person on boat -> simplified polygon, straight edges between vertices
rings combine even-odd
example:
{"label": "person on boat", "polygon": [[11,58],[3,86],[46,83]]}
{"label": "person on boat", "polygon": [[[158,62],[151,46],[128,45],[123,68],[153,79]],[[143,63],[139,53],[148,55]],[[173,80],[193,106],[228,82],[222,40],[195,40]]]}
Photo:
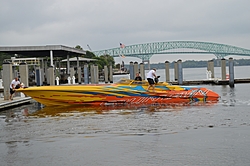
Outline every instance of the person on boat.
{"label": "person on boat", "polygon": [[147,73],[147,78],[149,85],[147,89],[148,92],[152,86],[153,93],[155,90],[155,85],[154,78],[157,78],[156,73],[156,69],[154,68]]}
{"label": "person on boat", "polygon": [[139,73],[136,73],[135,81],[142,81],[142,78]]}
{"label": "person on boat", "polygon": [[12,81],[10,85],[10,95],[9,100],[13,100],[13,96],[15,92],[15,89],[19,89],[21,86],[20,82],[18,78],[19,77],[15,77]]}

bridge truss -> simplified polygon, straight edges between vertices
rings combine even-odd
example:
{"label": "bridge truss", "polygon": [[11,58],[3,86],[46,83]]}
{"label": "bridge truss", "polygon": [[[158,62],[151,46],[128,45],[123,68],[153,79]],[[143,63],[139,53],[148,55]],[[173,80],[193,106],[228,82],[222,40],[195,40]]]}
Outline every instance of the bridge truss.
{"label": "bridge truss", "polygon": [[[96,51],[92,52],[97,56],[105,55],[109,55],[115,57],[121,56],[132,57],[136,57],[141,59],[144,61],[149,61],[150,58],[155,54],[213,54],[218,58],[223,58],[229,55],[250,56],[250,50],[234,46],[223,44],[207,42],[187,41],[170,41],[168,42],[159,42],[140,44],[126,46],[123,48],[118,47],[118,48],[107,49],[107,50]],[[179,51],[179,49],[192,49],[192,51]]]}

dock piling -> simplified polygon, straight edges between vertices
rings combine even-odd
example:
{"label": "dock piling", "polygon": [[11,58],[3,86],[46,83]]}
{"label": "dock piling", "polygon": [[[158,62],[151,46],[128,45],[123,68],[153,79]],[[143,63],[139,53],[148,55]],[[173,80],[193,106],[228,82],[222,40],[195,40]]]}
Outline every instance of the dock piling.
{"label": "dock piling", "polygon": [[177,81],[178,79],[178,68],[176,60],[174,63],[174,77],[175,79],[173,80]]}
{"label": "dock piling", "polygon": [[110,66],[109,75],[109,79],[110,83],[113,83],[113,68],[111,63],[110,65],[109,68]]}
{"label": "dock piling", "polygon": [[229,85],[230,87],[234,87],[234,65],[233,58],[229,58]]}
{"label": "dock piling", "polygon": [[140,63],[140,75],[143,81],[144,79],[145,81],[145,68],[144,63]]}
{"label": "dock piling", "polygon": [[105,64],[104,69],[104,81],[106,85],[108,82],[108,68]]}
{"label": "dock piling", "polygon": [[130,63],[129,69],[130,75],[130,79],[134,79],[135,78],[134,73],[134,65],[132,61]]}
{"label": "dock piling", "polygon": [[226,80],[226,61],[223,57],[221,60],[221,76],[222,80]]}
{"label": "dock piling", "polygon": [[21,81],[22,84],[23,82],[24,86],[29,86],[29,78],[28,80],[29,76],[28,67],[27,63],[20,63],[19,68],[20,75]]}
{"label": "dock piling", "polygon": [[169,66],[169,61],[165,61],[165,70],[166,82],[169,82],[170,80]]}
{"label": "dock piling", "polygon": [[182,64],[182,60],[178,60],[177,62],[178,66],[178,84],[181,85],[183,84],[183,75]]}
{"label": "dock piling", "polygon": [[84,64],[84,84],[89,84],[89,73],[88,64]]}

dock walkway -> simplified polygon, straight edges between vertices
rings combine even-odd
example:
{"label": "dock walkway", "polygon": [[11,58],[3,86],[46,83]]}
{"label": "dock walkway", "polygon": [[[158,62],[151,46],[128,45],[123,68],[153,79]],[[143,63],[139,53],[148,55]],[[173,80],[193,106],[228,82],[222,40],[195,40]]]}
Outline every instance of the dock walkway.
{"label": "dock walkway", "polygon": [[[183,84],[181,85],[209,85],[207,84],[216,85],[229,85],[229,80],[228,80],[212,79],[210,80],[189,80],[183,81]],[[250,83],[250,79],[248,78],[244,79],[234,79],[234,83],[236,84],[241,83]],[[178,81],[170,81],[169,83],[173,85],[178,85]]]}
{"label": "dock walkway", "polygon": [[13,100],[9,101],[11,100],[4,100],[4,98],[0,98],[0,111],[4,110],[5,109],[11,108],[12,107],[16,107],[23,104],[27,104],[31,102],[32,98],[30,97],[14,97]]}

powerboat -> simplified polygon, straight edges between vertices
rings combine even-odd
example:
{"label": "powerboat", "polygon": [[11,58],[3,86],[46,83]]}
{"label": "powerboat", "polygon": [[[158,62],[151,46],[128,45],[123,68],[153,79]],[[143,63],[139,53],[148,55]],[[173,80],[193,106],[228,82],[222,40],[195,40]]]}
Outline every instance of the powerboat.
{"label": "powerboat", "polygon": [[195,86],[190,86],[172,85],[166,82],[158,82],[155,86],[155,90],[146,91],[149,85],[147,81],[138,81],[127,79],[122,79],[116,83],[110,84],[102,84],[68,85],[45,86],[33,87],[26,87],[17,89],[18,92],[22,92],[26,95],[31,97],[38,102],[46,106],[70,106],[74,105],[81,106],[94,105],[98,106],[117,105],[156,105],[187,104],[195,102],[217,102],[220,96],[215,92],[203,87]]}

